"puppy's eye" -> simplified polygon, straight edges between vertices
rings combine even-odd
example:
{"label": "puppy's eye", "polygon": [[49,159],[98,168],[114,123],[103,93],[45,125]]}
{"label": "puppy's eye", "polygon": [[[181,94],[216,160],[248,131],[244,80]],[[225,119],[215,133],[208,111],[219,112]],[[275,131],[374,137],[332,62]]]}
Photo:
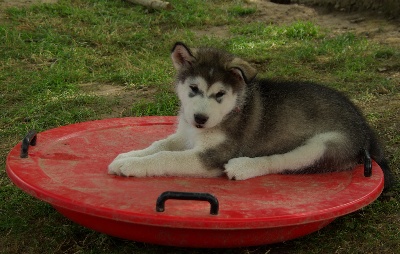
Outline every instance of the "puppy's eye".
{"label": "puppy's eye", "polygon": [[199,87],[198,89],[197,85],[191,85],[189,86],[192,92],[194,93],[198,93],[199,91]]}
{"label": "puppy's eye", "polygon": [[225,91],[221,91],[219,92],[214,96],[217,98],[218,99],[222,98],[225,94]]}
{"label": "puppy's eye", "polygon": [[227,92],[223,91],[219,91],[219,92],[215,94],[215,98],[218,103],[221,103],[222,102],[222,98],[225,94]]}

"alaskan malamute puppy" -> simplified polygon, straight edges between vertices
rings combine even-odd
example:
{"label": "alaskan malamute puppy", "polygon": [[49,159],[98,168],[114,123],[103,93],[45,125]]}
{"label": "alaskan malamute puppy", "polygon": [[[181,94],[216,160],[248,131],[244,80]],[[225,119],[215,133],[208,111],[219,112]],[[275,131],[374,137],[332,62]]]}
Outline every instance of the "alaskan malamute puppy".
{"label": "alaskan malamute puppy", "polygon": [[366,151],[384,170],[386,187],[390,182],[390,171],[377,138],[356,106],[340,93],[324,86],[303,82],[279,82],[265,79],[255,80],[256,70],[245,61],[223,51],[212,48],[203,48],[191,49],[179,42],[174,45],[171,56],[173,64],[177,70],[176,91],[181,103],[177,131],[165,139],[155,142],[146,149],[120,154],[109,166],[109,174],[139,177],[158,176],[216,177],[225,174],[230,179],[243,180],[268,174],[291,173],[318,173],[348,170],[363,161]]}

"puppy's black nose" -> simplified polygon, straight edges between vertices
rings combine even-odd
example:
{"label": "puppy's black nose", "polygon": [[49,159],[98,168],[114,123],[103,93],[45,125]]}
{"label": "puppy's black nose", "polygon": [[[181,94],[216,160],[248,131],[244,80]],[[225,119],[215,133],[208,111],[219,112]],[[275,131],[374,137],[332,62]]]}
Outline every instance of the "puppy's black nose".
{"label": "puppy's black nose", "polygon": [[209,118],[208,116],[201,114],[194,114],[194,119],[197,124],[201,124],[202,125],[206,123]]}

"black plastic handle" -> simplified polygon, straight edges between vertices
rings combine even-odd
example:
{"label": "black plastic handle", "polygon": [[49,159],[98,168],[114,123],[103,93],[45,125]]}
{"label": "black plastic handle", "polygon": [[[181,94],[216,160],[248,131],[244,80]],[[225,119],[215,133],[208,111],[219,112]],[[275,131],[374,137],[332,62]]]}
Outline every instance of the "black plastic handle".
{"label": "black plastic handle", "polygon": [[28,153],[29,147],[30,145],[34,146],[36,145],[37,137],[37,132],[34,130],[30,130],[26,136],[25,136],[23,140],[22,140],[20,157],[22,158],[26,158],[28,157]]}
{"label": "black plastic handle", "polygon": [[168,191],[163,193],[158,197],[156,204],[156,211],[159,212],[164,212],[165,208],[165,201],[169,199],[184,200],[209,201],[210,205],[211,205],[210,212],[211,215],[217,215],[219,211],[219,203],[216,197],[208,193],[204,193],[182,192],[178,192]]}
{"label": "black plastic handle", "polygon": [[371,177],[372,173],[372,161],[369,153],[366,149],[364,152],[364,176],[367,177]]}

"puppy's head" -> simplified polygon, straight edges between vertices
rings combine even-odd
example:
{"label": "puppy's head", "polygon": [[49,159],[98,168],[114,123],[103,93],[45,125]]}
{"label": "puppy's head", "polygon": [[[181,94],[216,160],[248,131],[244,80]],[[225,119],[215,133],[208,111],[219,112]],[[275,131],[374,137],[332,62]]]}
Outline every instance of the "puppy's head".
{"label": "puppy's head", "polygon": [[190,124],[198,128],[211,128],[217,125],[224,120],[227,115],[238,107],[239,99],[243,94],[245,90],[245,86],[251,82],[257,74],[256,70],[245,61],[223,51],[212,48],[202,48],[190,49],[184,44],[179,42],[174,45],[171,55],[174,67],[178,70],[176,88],[178,96],[181,102],[181,108],[184,119]]}

